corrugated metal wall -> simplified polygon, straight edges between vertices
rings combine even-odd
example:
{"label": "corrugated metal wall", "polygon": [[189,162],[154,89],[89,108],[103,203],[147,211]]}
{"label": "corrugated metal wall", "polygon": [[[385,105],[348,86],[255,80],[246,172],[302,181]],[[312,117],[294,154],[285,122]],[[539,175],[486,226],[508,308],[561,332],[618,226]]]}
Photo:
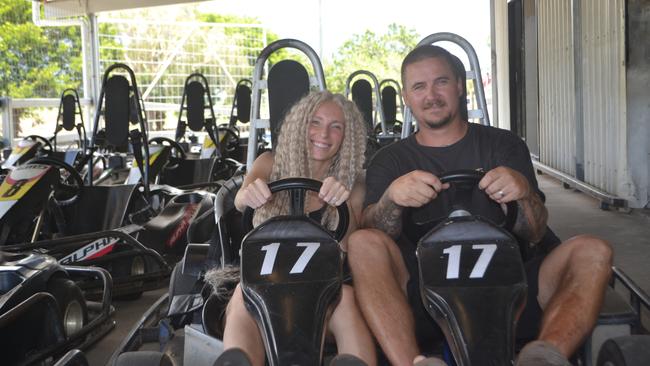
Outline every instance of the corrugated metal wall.
{"label": "corrugated metal wall", "polygon": [[[579,0],[579,14],[573,15],[572,1],[560,0],[537,1],[539,20],[539,72],[540,162],[569,174],[576,176],[576,153],[584,158],[584,181],[610,194],[626,196],[628,192],[620,192],[621,183],[626,181],[625,137],[626,133],[625,99],[624,40],[624,0]],[[584,134],[582,141],[577,146],[579,150],[584,145],[584,152],[576,150],[576,126],[585,128],[577,134]],[[577,89],[581,95],[576,96],[575,72],[581,72],[577,79],[583,83]],[[579,62],[574,63],[575,49],[577,45]],[[579,44],[574,46],[574,29],[578,27],[576,40]],[[582,121],[576,121],[582,115]]]}
{"label": "corrugated metal wall", "polygon": [[539,38],[538,42],[539,76],[540,162],[569,174],[575,175],[575,112],[574,59],[571,2],[564,0],[543,0],[538,2]]}
{"label": "corrugated metal wall", "polygon": [[583,93],[582,98],[584,119],[585,181],[609,193],[625,196],[626,192],[619,192],[619,183],[626,177],[625,150],[626,128],[625,105],[624,32],[624,0],[582,0],[581,21]]}

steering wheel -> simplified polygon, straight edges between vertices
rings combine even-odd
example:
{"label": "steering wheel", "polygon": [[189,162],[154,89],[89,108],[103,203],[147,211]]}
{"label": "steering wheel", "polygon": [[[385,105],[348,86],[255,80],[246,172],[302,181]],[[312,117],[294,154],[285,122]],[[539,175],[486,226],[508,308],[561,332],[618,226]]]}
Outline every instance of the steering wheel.
{"label": "steering wheel", "polygon": [[[452,198],[453,203],[470,212],[471,212],[472,192],[477,188],[478,184],[485,174],[483,171],[471,170],[457,170],[455,171],[448,172],[438,177],[442,184],[449,183],[456,186],[457,190],[456,192],[457,196]],[[518,208],[516,201],[511,201],[506,204],[507,210],[504,221],[499,225],[510,232],[515,224]],[[488,198],[489,201],[495,205],[500,205]]]}
{"label": "steering wheel", "polygon": [[[323,182],[307,178],[286,178],[270,183],[268,186],[272,194],[283,191],[289,191],[290,199],[289,215],[294,216],[307,216],[304,212],[305,197],[307,191],[319,192]],[[339,216],[338,224],[334,231],[334,237],[337,241],[341,241],[346,234],[349,222],[349,218],[348,205],[345,203],[337,206],[338,217]],[[255,210],[248,206],[243,213],[242,221],[244,230],[249,233],[253,228],[253,215]]]}
{"label": "steering wheel", "polygon": [[218,129],[218,133],[220,137],[220,145],[222,152],[222,156],[228,156],[236,151],[239,145],[239,131],[234,127],[227,127],[220,126]]}
{"label": "steering wheel", "polygon": [[244,165],[238,161],[231,158],[223,157],[214,160],[212,171],[212,181],[227,180],[234,176],[237,172],[242,172],[246,169]]}
{"label": "steering wheel", "polygon": [[[386,122],[387,132],[390,133],[397,134],[401,134],[402,128],[402,122],[397,120],[390,122]],[[382,131],[381,123],[378,123],[374,128],[374,133],[375,135],[379,135]]]}
{"label": "steering wheel", "polygon": [[26,140],[31,140],[35,141],[40,142],[43,144],[43,149],[50,152],[53,151],[52,145],[51,144],[49,140],[39,135],[30,135],[25,137]]}
{"label": "steering wheel", "polygon": [[66,178],[61,177],[61,180],[57,188],[54,193],[54,197],[55,203],[59,206],[67,206],[72,204],[78,200],[82,193],[83,181],[79,173],[70,165],[62,161],[56,159],[45,157],[39,157],[30,160],[25,164],[41,164],[53,166],[64,170],[68,173],[68,177]]}
{"label": "steering wheel", "polygon": [[154,143],[162,145],[168,144],[177,155],[180,159],[185,160],[186,158],[186,154],[184,150],[180,144],[176,141],[167,137],[159,136],[160,137],[155,137],[148,140],[150,144]]}

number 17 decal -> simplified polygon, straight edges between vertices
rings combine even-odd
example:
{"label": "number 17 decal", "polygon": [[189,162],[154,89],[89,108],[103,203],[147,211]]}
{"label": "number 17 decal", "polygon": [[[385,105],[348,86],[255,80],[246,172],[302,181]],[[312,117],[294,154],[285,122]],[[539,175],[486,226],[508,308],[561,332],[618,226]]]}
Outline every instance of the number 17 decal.
{"label": "number 17 decal", "polygon": [[[497,248],[497,244],[477,244],[472,245],[472,249],[481,250],[481,253],[470,274],[469,278],[483,278],[489,264]],[[446,276],[447,279],[458,279],[459,277],[461,253],[462,245],[455,245],[443,250],[443,253],[448,255],[449,257]]]}
{"label": "number 17 decal", "polygon": [[[302,273],[313,256],[316,252],[320,245],[320,243],[314,242],[308,242],[306,243],[297,243],[296,247],[304,247],[305,249],[291,269],[290,274]],[[261,250],[266,252],[261,268],[260,275],[268,275],[272,273],[275,261],[281,243],[273,243],[262,247]]]}

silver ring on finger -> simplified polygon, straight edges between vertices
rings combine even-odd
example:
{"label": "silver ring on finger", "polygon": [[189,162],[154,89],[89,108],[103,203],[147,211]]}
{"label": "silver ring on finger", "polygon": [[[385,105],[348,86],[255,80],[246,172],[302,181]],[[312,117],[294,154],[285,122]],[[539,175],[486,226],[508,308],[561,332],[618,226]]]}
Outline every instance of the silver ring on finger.
{"label": "silver ring on finger", "polygon": [[503,198],[505,196],[505,192],[504,194],[503,190],[499,190],[497,193],[497,196],[498,194],[499,198]]}

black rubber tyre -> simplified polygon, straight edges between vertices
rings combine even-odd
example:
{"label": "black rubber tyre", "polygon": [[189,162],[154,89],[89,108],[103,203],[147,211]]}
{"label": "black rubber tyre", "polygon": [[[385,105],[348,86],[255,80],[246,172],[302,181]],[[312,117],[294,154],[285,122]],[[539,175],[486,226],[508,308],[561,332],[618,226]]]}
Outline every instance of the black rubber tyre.
{"label": "black rubber tyre", "polygon": [[641,366],[650,364],[650,335],[632,335],[609,339],[604,343],[599,352],[598,357],[597,366]]}
{"label": "black rubber tyre", "polygon": [[[136,255],[137,256],[123,257],[113,261],[111,275],[117,279],[122,279],[137,275],[141,275],[147,272],[147,263],[144,257]],[[143,292],[141,289],[140,291],[136,291],[126,294],[114,296],[115,299],[124,300],[135,300],[141,297]],[[142,287],[142,282],[139,281],[134,285]]]}
{"label": "black rubber tyre", "polygon": [[57,300],[65,332],[68,337],[81,330],[88,321],[88,314],[85,300],[80,288],[71,280],[67,278],[52,278],[48,284],[47,291]]}
{"label": "black rubber tyre", "polygon": [[116,361],[116,365],[121,366],[173,366],[173,362],[168,355],[160,352],[152,351],[139,351],[137,352],[127,352],[120,354]]}

